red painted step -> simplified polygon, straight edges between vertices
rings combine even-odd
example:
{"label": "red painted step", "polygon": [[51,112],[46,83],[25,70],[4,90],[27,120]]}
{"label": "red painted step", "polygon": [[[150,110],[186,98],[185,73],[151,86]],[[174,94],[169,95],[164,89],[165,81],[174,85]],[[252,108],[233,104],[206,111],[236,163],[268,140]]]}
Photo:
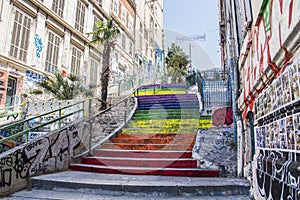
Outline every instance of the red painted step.
{"label": "red painted step", "polygon": [[105,157],[109,157],[136,158],[191,158],[192,156],[192,151],[169,151],[141,150],[131,150],[113,149],[96,149],[92,152],[94,156]]}
{"label": "red painted step", "polygon": [[219,175],[219,171],[215,170],[205,170],[194,168],[157,168],[135,167],[128,167],[106,166],[92,165],[76,164],[72,164],[70,168],[71,170],[80,171],[94,172],[101,173],[122,174],[143,175],[150,175],[171,176],[196,177],[218,177]]}
{"label": "red painted step", "polygon": [[94,157],[84,157],[81,159],[81,163],[84,164],[98,165],[115,166],[137,167],[144,167],[167,168],[165,167],[174,168],[193,168],[197,167],[197,161],[190,158],[171,159],[161,158],[154,158],[156,159],[150,158],[132,158],[110,157],[96,157],[92,156]]}

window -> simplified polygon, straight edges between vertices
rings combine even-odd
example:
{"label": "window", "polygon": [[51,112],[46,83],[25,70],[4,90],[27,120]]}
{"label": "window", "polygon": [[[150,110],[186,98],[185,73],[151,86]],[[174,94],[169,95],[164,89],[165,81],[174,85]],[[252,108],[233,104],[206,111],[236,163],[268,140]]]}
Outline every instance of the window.
{"label": "window", "polygon": [[47,51],[45,67],[45,71],[52,73],[56,73],[58,70],[57,71],[58,66],[58,62],[59,48],[60,40],[61,38],[57,35],[51,32],[49,32],[48,41]]}
{"label": "window", "polygon": [[99,62],[96,60],[92,58],[91,57],[90,70],[90,83],[93,84],[98,84],[99,80],[98,82],[99,65]]}
{"label": "window", "polygon": [[129,45],[129,53],[132,57],[133,53],[133,44],[130,40]]}
{"label": "window", "polygon": [[73,46],[72,50],[72,54],[71,69],[71,74],[76,74],[74,75],[80,76],[80,71],[81,57],[83,54],[83,52],[78,48],[74,46]]}
{"label": "window", "polygon": [[123,23],[124,24],[126,24],[126,9],[123,7],[122,6],[121,20]]}
{"label": "window", "polygon": [[101,6],[102,4],[102,0],[96,0],[96,2],[100,4]]}
{"label": "window", "polygon": [[11,44],[9,54],[15,58],[24,61],[26,61],[27,55],[30,31],[30,28],[31,18],[17,10],[16,9],[15,15],[13,28]]}
{"label": "window", "polygon": [[61,17],[63,17],[64,6],[65,2],[64,0],[53,0],[52,6],[52,10]]}
{"label": "window", "polygon": [[141,22],[140,23],[140,31],[143,35],[143,26]]}
{"label": "window", "polygon": [[119,9],[119,1],[118,0],[114,0],[113,7],[113,11],[118,17]]}
{"label": "window", "polygon": [[126,47],[126,38],[125,34],[122,34],[122,47],[124,51]]}
{"label": "window", "polygon": [[131,31],[133,30],[133,19],[130,15],[129,20],[128,28],[130,32]]}
{"label": "window", "polygon": [[84,29],[84,24],[85,14],[86,8],[85,4],[78,0],[77,4],[76,19],[75,24],[75,28],[82,33],[83,33]]}
{"label": "window", "polygon": [[144,36],[145,40],[148,40],[148,32],[145,26],[144,32]]}

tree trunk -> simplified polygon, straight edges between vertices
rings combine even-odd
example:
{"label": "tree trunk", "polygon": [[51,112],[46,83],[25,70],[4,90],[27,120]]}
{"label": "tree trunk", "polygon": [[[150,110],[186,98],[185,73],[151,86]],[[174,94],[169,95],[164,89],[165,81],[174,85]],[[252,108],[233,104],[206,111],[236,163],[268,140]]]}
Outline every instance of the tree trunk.
{"label": "tree trunk", "polygon": [[102,110],[107,108],[107,103],[108,87],[110,72],[110,54],[112,45],[110,42],[106,42],[104,46],[103,59],[102,73],[101,80],[101,107],[100,109]]}

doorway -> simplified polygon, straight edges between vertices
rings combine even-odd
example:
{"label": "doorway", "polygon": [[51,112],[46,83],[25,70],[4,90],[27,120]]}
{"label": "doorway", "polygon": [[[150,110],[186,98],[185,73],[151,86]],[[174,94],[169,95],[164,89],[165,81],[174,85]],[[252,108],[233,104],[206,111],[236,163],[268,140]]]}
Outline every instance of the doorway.
{"label": "doorway", "polygon": [[12,106],[14,105],[15,101],[16,89],[17,83],[17,79],[13,77],[8,76],[10,77],[8,77],[7,85],[6,98],[5,103],[5,107]]}

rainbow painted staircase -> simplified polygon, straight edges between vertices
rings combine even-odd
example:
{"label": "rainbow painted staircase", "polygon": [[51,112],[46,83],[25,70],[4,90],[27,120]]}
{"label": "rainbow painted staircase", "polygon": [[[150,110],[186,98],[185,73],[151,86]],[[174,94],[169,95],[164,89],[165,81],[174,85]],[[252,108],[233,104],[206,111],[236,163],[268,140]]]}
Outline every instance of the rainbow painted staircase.
{"label": "rainbow painted staircase", "polygon": [[197,168],[197,161],[192,158],[192,150],[195,140],[197,131],[200,126],[200,122],[199,106],[197,96],[193,94],[185,94],[185,85],[177,84],[171,84],[167,85],[151,85],[141,87],[138,94],[138,108],[128,125],[113,137],[101,145],[98,149],[94,149],[92,156],[88,156],[82,157],[80,163],[75,163],[70,166],[70,170],[93,172],[116,174],[160,175],[165,176],[205,177],[219,177],[219,171],[215,170],[205,170]]}

